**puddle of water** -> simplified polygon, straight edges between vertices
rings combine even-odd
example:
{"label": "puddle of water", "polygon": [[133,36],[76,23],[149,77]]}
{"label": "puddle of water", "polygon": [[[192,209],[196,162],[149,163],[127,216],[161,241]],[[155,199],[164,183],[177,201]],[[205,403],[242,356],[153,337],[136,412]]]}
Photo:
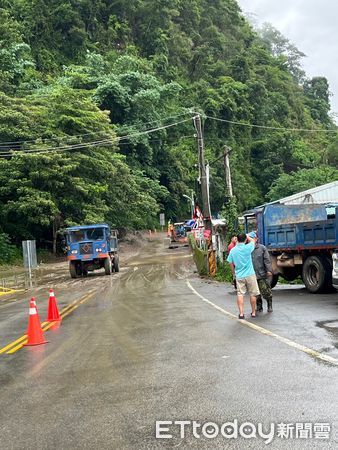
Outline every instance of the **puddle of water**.
{"label": "puddle of water", "polygon": [[336,322],[326,322],[325,326],[324,324],[323,326],[326,328],[334,329],[338,329],[338,321],[334,321]]}

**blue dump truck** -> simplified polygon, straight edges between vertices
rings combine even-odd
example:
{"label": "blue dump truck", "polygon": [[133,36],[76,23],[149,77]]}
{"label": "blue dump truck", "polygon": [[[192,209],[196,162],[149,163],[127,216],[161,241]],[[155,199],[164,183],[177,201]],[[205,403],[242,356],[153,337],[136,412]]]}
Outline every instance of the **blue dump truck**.
{"label": "blue dump truck", "polygon": [[117,234],[117,230],[111,230],[107,224],[97,224],[93,225],[77,226],[67,228],[64,231],[67,259],[69,262],[70,277],[75,278],[87,275],[89,271],[93,271],[99,269],[104,268],[106,275],[110,275],[114,271],[119,273],[118,239]]}
{"label": "blue dump truck", "polygon": [[264,244],[268,249],[271,257],[274,274],[272,285],[276,285],[279,275],[288,281],[292,281],[301,276],[306,287],[311,293],[318,293],[333,290],[333,286],[338,286],[338,205],[334,205],[329,208],[324,205],[315,204],[299,205],[267,204],[248,212],[244,215],[246,232],[257,230],[260,243]]}

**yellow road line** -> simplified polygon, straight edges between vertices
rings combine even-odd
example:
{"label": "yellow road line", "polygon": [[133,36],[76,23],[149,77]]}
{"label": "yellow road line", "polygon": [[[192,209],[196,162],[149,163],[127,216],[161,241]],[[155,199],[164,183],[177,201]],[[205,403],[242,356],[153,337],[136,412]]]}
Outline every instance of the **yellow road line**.
{"label": "yellow road line", "polygon": [[0,293],[1,291],[8,292],[10,291],[11,293],[12,291],[15,292],[22,292],[25,290],[23,289],[16,289],[12,288],[0,287]]}
{"label": "yellow road line", "polygon": [[[22,348],[27,341],[27,335],[25,334],[16,340],[12,342],[4,347],[0,349],[0,354],[6,353],[8,354],[12,354]],[[91,293],[87,294],[83,297],[74,301],[68,305],[60,312],[60,316],[63,318],[67,316],[82,304],[89,300],[94,294],[92,291]],[[41,325],[43,331],[46,331],[57,323],[56,321],[54,322],[43,322]]]}
{"label": "yellow road line", "polygon": [[[332,357],[328,355],[323,354],[317,351],[297,343],[289,339],[276,334],[267,329],[252,323],[245,320],[238,321],[244,326],[245,326],[263,334],[271,337],[291,347],[301,351],[319,360],[324,361],[338,367],[338,359]],[[205,302],[219,311],[223,314],[227,316],[232,319],[238,320],[237,316],[225,310],[204,297],[195,290],[188,280],[187,284],[191,291]]]}
{"label": "yellow road line", "polygon": [[27,341],[27,336],[24,341],[23,341],[19,344],[10,350],[5,353],[10,354],[17,352],[16,351],[20,349],[26,344],[28,340]]}
{"label": "yellow road line", "polygon": [[3,296],[15,293],[21,292],[25,292],[25,290],[23,289],[17,290],[17,289],[1,288],[0,289],[6,289],[3,291],[0,290],[0,296]]}
{"label": "yellow road line", "polygon": [[[26,334],[23,338],[23,340],[14,347],[12,347],[9,351],[5,352],[8,354],[12,354],[19,350],[20,349],[27,343],[28,339]],[[41,326],[44,332],[45,331],[46,331],[53,326],[59,322],[53,321],[55,322],[44,322]]]}
{"label": "yellow road line", "polygon": [[9,349],[20,342],[26,339],[27,337],[27,335],[24,335],[22,336],[16,340],[12,342],[4,347],[0,349],[0,354],[4,353]]}

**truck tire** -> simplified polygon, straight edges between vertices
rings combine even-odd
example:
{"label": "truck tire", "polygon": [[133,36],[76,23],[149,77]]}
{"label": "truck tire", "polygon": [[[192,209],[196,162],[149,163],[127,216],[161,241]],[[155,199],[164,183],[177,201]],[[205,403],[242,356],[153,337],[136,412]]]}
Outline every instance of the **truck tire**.
{"label": "truck tire", "polygon": [[273,276],[271,282],[271,289],[273,289],[276,285],[278,282],[279,278],[279,274],[273,274]]}
{"label": "truck tire", "polygon": [[77,278],[79,276],[77,266],[75,262],[76,261],[70,261],[69,265],[69,269],[71,277],[72,278]]}
{"label": "truck tire", "polygon": [[332,269],[330,264],[329,259],[324,256],[309,256],[305,261],[303,267],[302,278],[305,285],[307,289],[310,293],[320,293],[332,290]]}
{"label": "truck tire", "polygon": [[105,258],[104,263],[105,274],[107,275],[111,275],[112,273],[112,262],[110,257],[106,257],[108,258]]}
{"label": "truck tire", "polygon": [[119,259],[117,255],[115,255],[114,260],[114,265],[113,263],[114,269],[115,272],[119,272]]}

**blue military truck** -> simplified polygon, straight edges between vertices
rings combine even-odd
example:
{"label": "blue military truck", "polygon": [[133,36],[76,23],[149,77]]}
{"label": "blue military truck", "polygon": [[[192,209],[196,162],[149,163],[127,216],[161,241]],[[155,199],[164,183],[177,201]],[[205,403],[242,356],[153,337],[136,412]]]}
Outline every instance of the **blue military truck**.
{"label": "blue military truck", "polygon": [[67,260],[69,261],[69,270],[72,278],[76,278],[82,276],[86,276],[88,272],[104,268],[106,275],[110,275],[114,271],[119,273],[118,236],[117,230],[111,230],[107,224],[93,224],[95,225],[76,226],[70,227],[64,230],[66,245]]}
{"label": "blue military truck", "polygon": [[276,203],[264,205],[244,214],[246,231],[257,231],[260,242],[268,248],[271,257],[274,273],[272,286],[276,285],[279,275],[288,281],[292,281],[301,276],[306,287],[311,293],[318,293],[333,290],[333,285],[338,284],[338,279],[333,284],[333,274],[336,266],[338,275],[338,205],[328,208],[324,205],[317,204],[297,205],[285,205]]}

